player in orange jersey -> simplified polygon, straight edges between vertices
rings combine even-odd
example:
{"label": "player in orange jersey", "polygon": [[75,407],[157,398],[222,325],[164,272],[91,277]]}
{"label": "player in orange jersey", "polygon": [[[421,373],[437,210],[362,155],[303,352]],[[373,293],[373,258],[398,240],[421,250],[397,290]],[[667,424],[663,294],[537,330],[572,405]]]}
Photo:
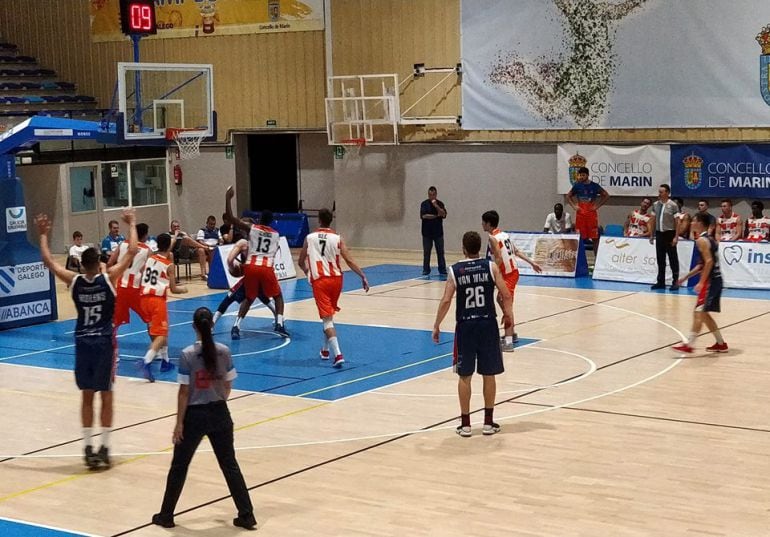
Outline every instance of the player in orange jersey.
{"label": "player in orange jersey", "polygon": [[[517,257],[529,263],[537,273],[542,272],[542,268],[525,254],[516,248],[507,233],[499,229],[499,215],[495,210],[485,212],[482,216],[482,226],[484,231],[488,233],[488,257],[494,260],[500,271],[513,300],[515,288],[519,278],[519,273],[515,258]],[[510,325],[504,327],[504,336],[501,343],[504,352],[513,352],[515,342],[518,338],[514,330],[513,317]],[[503,308],[503,297],[498,294],[497,299],[498,304]]]}
{"label": "player in orange jersey", "polygon": [[231,185],[226,191],[226,221],[236,228],[248,233],[249,248],[246,261],[242,266],[243,280],[246,294],[246,298],[241,304],[239,314],[231,330],[231,339],[240,339],[240,332],[239,327],[241,319],[245,316],[254,300],[261,295],[268,299],[272,298],[275,303],[276,321],[274,325],[274,332],[287,339],[289,335],[284,325],[284,302],[280,286],[276,277],[274,268],[275,256],[279,248],[279,233],[269,226],[273,220],[272,211],[266,210],[261,211],[259,224],[252,224],[234,217],[231,206],[231,202],[235,191]]}
{"label": "player in orange jersey", "polygon": [[[154,382],[154,377],[151,370],[151,363],[160,350],[168,344],[168,324],[167,295],[169,291],[176,294],[187,292],[187,288],[176,283],[175,274],[173,267],[173,255],[170,250],[171,246],[171,236],[165,232],[157,237],[158,252],[149,256],[143,268],[140,292],[140,307],[148,319],[148,331],[151,338],[151,344],[143,359],[139,362],[144,376],[149,382]],[[171,369],[171,362],[163,362],[161,371],[167,371]]]}
{"label": "player in orange jersey", "polygon": [[318,218],[320,227],[306,237],[298,261],[299,266],[310,279],[317,308],[323,324],[324,340],[320,354],[321,360],[329,360],[330,350],[334,357],[333,366],[339,368],[345,362],[337,337],[333,322],[333,316],[339,309],[338,300],[342,290],[343,278],[340,263],[340,255],[347,264],[361,279],[364,290],[368,293],[369,285],[364,273],[354,261],[340,235],[330,228],[333,216],[329,209],[324,208],[319,211]]}

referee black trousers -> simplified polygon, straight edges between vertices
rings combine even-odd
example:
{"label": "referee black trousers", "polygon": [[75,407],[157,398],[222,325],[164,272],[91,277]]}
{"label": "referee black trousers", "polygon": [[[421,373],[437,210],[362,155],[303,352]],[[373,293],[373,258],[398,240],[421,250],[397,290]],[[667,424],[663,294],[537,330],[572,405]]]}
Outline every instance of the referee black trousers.
{"label": "referee black trousers", "polygon": [[673,243],[677,231],[671,230],[669,231],[655,231],[655,237],[656,255],[658,271],[656,284],[661,285],[665,285],[666,256],[668,256],[669,264],[671,268],[673,279],[672,284],[675,284],[679,278],[679,264],[677,248]]}
{"label": "referee black trousers", "polygon": [[171,518],[184,486],[188,469],[196,449],[204,436],[208,437],[228,487],[238,511],[238,516],[244,518],[253,516],[253,508],[245,482],[235,457],[234,446],[233,424],[226,403],[222,402],[188,406],[185,416],[182,441],[175,446],[171,466],[168,474],[165,492],[160,514]]}

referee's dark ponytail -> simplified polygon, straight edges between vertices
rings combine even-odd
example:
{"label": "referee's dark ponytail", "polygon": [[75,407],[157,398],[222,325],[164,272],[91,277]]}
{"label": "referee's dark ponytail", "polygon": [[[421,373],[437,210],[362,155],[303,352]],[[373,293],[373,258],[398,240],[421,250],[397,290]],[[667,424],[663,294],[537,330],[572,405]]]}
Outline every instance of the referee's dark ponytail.
{"label": "referee's dark ponytail", "polygon": [[212,334],[213,319],[211,311],[205,307],[200,307],[194,312],[193,323],[197,331],[201,341],[202,355],[205,367],[211,378],[218,378],[217,369],[217,353],[215,344]]}

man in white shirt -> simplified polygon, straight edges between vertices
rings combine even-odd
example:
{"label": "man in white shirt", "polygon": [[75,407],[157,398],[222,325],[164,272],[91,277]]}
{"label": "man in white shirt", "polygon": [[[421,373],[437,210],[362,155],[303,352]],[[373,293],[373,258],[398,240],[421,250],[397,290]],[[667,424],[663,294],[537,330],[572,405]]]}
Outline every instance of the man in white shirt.
{"label": "man in white shirt", "polygon": [[563,206],[560,202],[554,205],[554,212],[548,214],[544,226],[544,232],[554,234],[571,233],[573,227],[569,213],[564,213]]}

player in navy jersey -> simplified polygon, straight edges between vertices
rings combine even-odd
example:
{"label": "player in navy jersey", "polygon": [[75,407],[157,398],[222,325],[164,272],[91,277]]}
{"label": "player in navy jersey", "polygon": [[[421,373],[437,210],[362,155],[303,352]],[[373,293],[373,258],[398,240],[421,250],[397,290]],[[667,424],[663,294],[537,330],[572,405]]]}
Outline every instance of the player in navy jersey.
{"label": "player in navy jersey", "polygon": [[456,431],[460,436],[471,437],[470,414],[471,380],[474,370],[483,376],[484,418],[483,435],[493,435],[501,429],[493,420],[496,391],[495,375],[501,374],[504,369],[496,318],[496,306],[494,298],[494,288],[498,289],[502,302],[504,324],[509,327],[512,322],[512,297],[494,261],[479,258],[481,239],[477,232],[469,231],[464,234],[462,243],[465,259],[451,266],[432,332],[433,341],[439,343],[440,325],[449,310],[453,297],[456,291],[456,321],[454,355],[454,370],[459,375],[458,390],[461,413],[461,422]]}
{"label": "player in navy jersey", "polygon": [[[127,255],[103,273],[100,266],[99,253],[95,248],[89,248],[82,253],[81,264],[82,274],[70,271],[53,259],[50,251],[48,238],[52,225],[51,221],[45,214],[38,215],[35,220],[40,237],[40,249],[43,262],[71,291],[77,314],[75,334],[75,381],[82,394],[81,415],[86,465],[92,469],[110,465],[109,452],[109,440],[113,417],[113,405],[112,388],[117,347],[114,337],[113,318],[115,306],[115,286],[138,250],[134,209],[125,209],[123,213],[123,220],[130,225],[129,247]],[[94,415],[94,395],[100,391],[102,402],[100,417],[102,444],[98,453],[94,453],[92,442]]]}
{"label": "player in navy jersey", "polygon": [[724,340],[716,322],[710,312],[720,312],[720,301],[723,283],[719,261],[719,248],[716,239],[708,234],[710,220],[708,214],[697,213],[692,217],[691,228],[697,238],[695,244],[699,256],[694,268],[677,282],[680,285],[685,285],[689,278],[700,273],[700,278],[693,290],[698,294],[693,317],[692,328],[688,339],[682,343],[673,347],[675,351],[686,353],[694,352],[693,345],[704,323],[715,338],[715,344],[706,348],[707,352],[728,353],[728,346]]}

